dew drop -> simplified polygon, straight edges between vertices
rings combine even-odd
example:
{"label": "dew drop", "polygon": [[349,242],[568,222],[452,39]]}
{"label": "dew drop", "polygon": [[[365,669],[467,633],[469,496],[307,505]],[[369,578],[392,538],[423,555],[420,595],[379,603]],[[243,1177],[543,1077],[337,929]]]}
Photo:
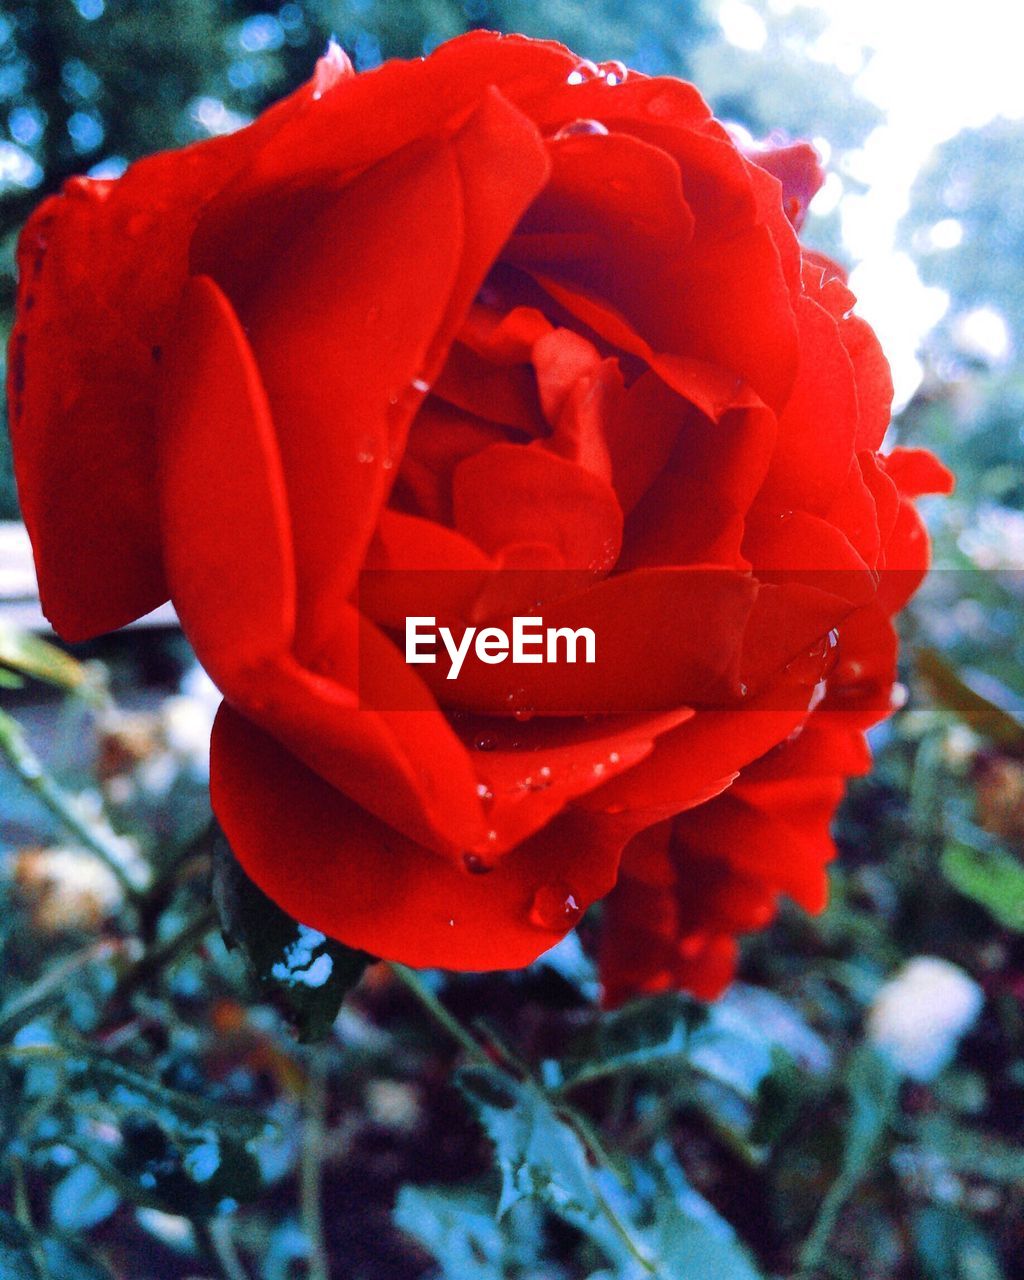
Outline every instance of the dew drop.
{"label": "dew drop", "polygon": [[507,695],[505,700],[514,719],[519,722],[527,721],[535,715],[535,709],[524,702],[528,695],[526,690],[522,688],[511,690]]}
{"label": "dew drop", "polygon": [[374,463],[375,455],[370,446],[364,446],[357,455],[357,461],[364,464]]}
{"label": "dew drop", "polygon": [[598,73],[610,87],[623,83],[629,75],[627,67],[620,60],[608,60],[598,64]]}
{"label": "dew drop", "polygon": [[834,668],[838,659],[838,631],[833,629],[815,643],[804,653],[791,660],[786,666],[785,671],[786,675],[800,683],[814,685],[823,680]]}
{"label": "dew drop", "polygon": [[476,793],[478,797],[484,804],[488,804],[492,802],[494,798],[494,792],[487,784],[480,782],[476,788]]}
{"label": "dew drop", "polygon": [[608,760],[610,764],[615,765],[619,763],[621,759],[620,753],[613,751],[609,755]]}
{"label": "dew drop", "polygon": [[560,128],[553,136],[553,140],[560,141],[576,137],[591,136],[606,136],[609,132],[608,128],[599,121],[592,119],[578,119],[568,123]]}
{"label": "dew drop", "polygon": [[463,862],[466,869],[470,874],[477,875],[488,874],[493,870],[493,866],[478,854],[471,852],[467,852],[463,854]]}
{"label": "dew drop", "polygon": [[542,766],[534,773],[524,778],[519,785],[522,790],[530,792],[540,792],[551,786],[552,780],[552,769],[547,766]]}
{"label": "dew drop", "polygon": [[582,915],[582,911],[572,890],[564,883],[556,882],[540,887],[534,895],[529,912],[529,921],[537,927],[554,931],[562,931],[574,925]]}
{"label": "dew drop", "polygon": [[497,746],[497,739],[493,734],[481,733],[476,738],[474,744],[476,750],[483,751],[493,751]]}
{"label": "dew drop", "polygon": [[600,78],[601,74],[597,64],[585,58],[575,66],[572,72],[568,75],[566,83],[570,85],[579,85]]}
{"label": "dew drop", "polygon": [[429,382],[421,377],[417,377],[412,380],[411,386],[413,390],[419,394],[424,395],[430,391],[430,386]]}

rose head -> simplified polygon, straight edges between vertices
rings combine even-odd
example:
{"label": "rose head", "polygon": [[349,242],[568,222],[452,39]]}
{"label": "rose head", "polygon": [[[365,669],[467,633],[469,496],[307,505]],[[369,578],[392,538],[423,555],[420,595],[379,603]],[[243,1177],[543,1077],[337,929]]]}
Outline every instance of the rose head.
{"label": "rose head", "polygon": [[[355,947],[412,964],[482,969],[528,964],[603,896],[602,961],[608,999],[679,984],[709,995],[729,980],[737,933],[764,925],[781,891],[814,910],[824,903],[829,823],[846,777],[868,767],[864,729],[888,710],[896,659],[891,617],[921,580],[928,554],[913,496],[948,488],[949,474],[922,451],[879,452],[892,398],[887,363],[835,265],[799,247],[795,232],[821,175],[806,145],[741,150],[689,84],[581,62],[559,45],[474,32],[421,59],[359,75],[332,49],[310,82],[237,134],[140,161],[117,181],[76,180],[38,209],[21,238],[19,312],[11,350],[12,434],[19,487],[48,618],[72,642],[118,627],[171,598],[197,654],[225,695],[211,747],[213,807],[245,871],[291,915]],[[454,686],[403,659],[401,619],[424,612],[472,623],[540,610],[546,622],[594,628],[602,660],[593,666],[473,666]]]}

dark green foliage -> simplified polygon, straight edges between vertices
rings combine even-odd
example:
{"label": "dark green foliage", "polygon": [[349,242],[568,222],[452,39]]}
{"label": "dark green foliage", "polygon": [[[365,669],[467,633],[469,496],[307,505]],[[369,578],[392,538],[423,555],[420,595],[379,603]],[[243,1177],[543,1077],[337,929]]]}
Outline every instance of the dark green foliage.
{"label": "dark green foliage", "polygon": [[291,919],[244,874],[222,835],[217,836],[214,849],[213,892],[226,942],[241,949],[261,995],[272,1002],[294,1025],[300,1040],[318,1041],[328,1034],[346,994],[358,981],[374,957],[346,947]]}

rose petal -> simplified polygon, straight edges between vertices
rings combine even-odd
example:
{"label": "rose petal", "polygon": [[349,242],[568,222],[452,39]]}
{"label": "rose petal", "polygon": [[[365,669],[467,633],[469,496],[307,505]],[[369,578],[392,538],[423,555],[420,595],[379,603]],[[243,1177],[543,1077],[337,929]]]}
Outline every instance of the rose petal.
{"label": "rose petal", "polygon": [[227,298],[209,277],[196,277],[185,289],[176,329],[168,341],[160,392],[159,505],[167,577],[181,622],[199,658],[216,683],[227,689],[236,670],[253,667],[290,649],[295,627],[295,571],[286,491],[267,398],[248,341]]}
{"label": "rose petal", "polygon": [[492,555],[508,544],[544,539],[560,553],[566,568],[609,568],[616,560],[621,542],[622,515],[612,487],[590,471],[543,448],[496,444],[460,462],[452,479],[455,528]]}
{"label": "rose petal", "polygon": [[620,820],[576,812],[565,813],[508,856],[488,875],[475,875],[409,841],[331,788],[266,734],[225,706],[218,715],[212,743],[211,788],[214,808],[234,852],[248,875],[291,915],[341,941],[387,959],[418,966],[484,970],[524,966],[559,940],[591,902],[605,894],[614,882],[620,851],[631,831]]}
{"label": "rose petal", "polygon": [[74,179],[37,209],[24,229],[19,246],[19,297],[9,373],[10,426],[21,507],[33,544],[44,612],[66,641],[80,641],[123,625],[153,609],[168,597],[161,561],[157,508],[154,418],[160,354],[171,330],[187,270],[188,241],[200,211],[292,117],[301,121],[312,102],[307,84],[237,134],[141,159],[116,181]]}

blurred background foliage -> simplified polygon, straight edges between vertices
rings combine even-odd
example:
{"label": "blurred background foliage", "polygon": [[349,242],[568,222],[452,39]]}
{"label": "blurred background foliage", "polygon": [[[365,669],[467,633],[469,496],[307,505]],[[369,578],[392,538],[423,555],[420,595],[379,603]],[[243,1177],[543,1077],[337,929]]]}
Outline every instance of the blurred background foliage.
{"label": "blurred background foliage", "polygon": [[[1000,119],[942,141],[916,178],[896,238],[925,282],[944,291],[949,305],[923,341],[919,386],[901,407],[893,437],[934,447],[959,475],[958,495],[929,509],[939,565],[907,621],[908,708],[873,734],[878,768],[854,787],[841,815],[832,907],[818,920],[791,910],[745,947],[740,984],[716,1007],[666,995],[606,1016],[597,1011],[589,921],[561,947],[521,974],[416,978],[372,965],[334,1018],[361,967],[216,872],[222,912],[247,901],[228,949],[213,921],[205,749],[215,695],[175,633],[132,633],[78,649],[75,658],[0,626],[1,748],[9,763],[0,777],[0,1276],[14,1280],[183,1280],[196,1275],[273,1280],[633,1280],[747,1280],[759,1276],[948,1280],[1009,1280],[1024,1274],[1024,627],[1024,363],[1024,123]],[[760,136],[775,128],[819,141],[832,174],[805,232],[812,244],[844,259],[843,202],[865,191],[861,156],[885,118],[853,83],[859,63],[822,58],[830,18],[816,5],[703,0],[408,0],[307,0],[270,8],[256,0],[8,0],[0,10],[0,326],[10,326],[15,234],[34,203],[76,172],[115,175],[139,155],[234,129],[305,78],[332,33],[363,70],[479,25],[564,40],[582,55],[694,78],[720,114]],[[0,518],[18,516],[4,440],[0,445]]]}

